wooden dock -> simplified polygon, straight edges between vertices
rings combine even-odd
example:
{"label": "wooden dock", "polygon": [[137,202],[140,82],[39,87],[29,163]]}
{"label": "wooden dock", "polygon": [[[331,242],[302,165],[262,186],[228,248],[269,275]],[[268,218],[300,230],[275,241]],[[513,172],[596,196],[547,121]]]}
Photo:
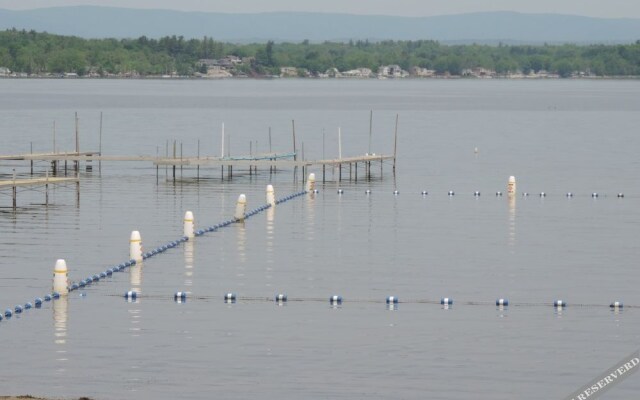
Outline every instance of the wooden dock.
{"label": "wooden dock", "polygon": [[232,178],[234,168],[243,168],[248,169],[250,174],[257,173],[258,168],[268,168],[271,173],[281,169],[302,168],[304,180],[306,171],[311,167],[322,168],[322,182],[326,181],[326,167],[338,169],[338,181],[342,180],[343,170],[348,167],[349,179],[358,180],[358,166],[362,167],[366,177],[371,177],[372,163],[380,163],[380,173],[382,174],[384,161],[393,161],[393,168],[395,172],[395,155],[371,154],[341,158],[314,160],[296,160],[296,153],[269,153],[254,155],[227,157],[167,157],[136,155],[108,156],[103,155],[98,152],[85,152],[81,153],[69,152],[59,153],[35,153],[8,155],[0,156],[0,160],[13,161],[30,161],[33,174],[33,161],[51,162],[53,175],[56,175],[61,163],[64,162],[64,171],[67,175],[67,162],[73,162],[75,171],[78,172],[80,163],[84,162],[87,166],[94,162],[147,162],[156,167],[163,166],[173,168],[173,179],[176,179],[175,171],[176,167],[197,167],[199,172],[199,167],[221,168],[223,180],[226,167],[228,179]]}
{"label": "wooden dock", "polygon": [[49,185],[59,185],[71,183],[76,183],[77,198],[79,202],[79,177],[49,177],[47,173],[47,176],[43,177],[20,179],[15,178],[8,180],[0,180],[0,190],[5,189],[12,189],[12,207],[15,211],[17,207],[17,193],[19,187],[45,187],[45,204],[48,205],[49,201]]}

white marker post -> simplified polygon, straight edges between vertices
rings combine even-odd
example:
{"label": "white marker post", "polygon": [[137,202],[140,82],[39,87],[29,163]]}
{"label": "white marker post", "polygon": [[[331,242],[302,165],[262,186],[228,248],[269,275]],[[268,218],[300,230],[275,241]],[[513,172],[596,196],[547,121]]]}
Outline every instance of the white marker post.
{"label": "white marker post", "polygon": [[238,198],[236,206],[236,210],[234,216],[235,220],[238,221],[244,221],[245,217],[246,207],[246,198],[245,194],[241,194]]}
{"label": "white marker post", "polygon": [[134,260],[138,263],[143,261],[142,252],[142,245],[140,233],[139,231],[132,231],[130,238],[130,259]]}
{"label": "white marker post", "polygon": [[65,259],[57,259],[54,269],[53,286],[53,291],[58,293],[61,295],[68,295],[68,271]]}
{"label": "white marker post", "polygon": [[194,217],[192,212],[190,211],[186,211],[184,218],[184,236],[189,237],[187,238],[191,239],[195,237],[194,232]]}
{"label": "white marker post", "polygon": [[275,194],[274,189],[272,185],[268,185],[266,188],[266,201],[271,207],[275,207],[276,203],[275,198]]}
{"label": "white marker post", "polygon": [[516,193],[516,179],[514,176],[510,176],[508,180],[507,191],[508,195],[510,196],[514,196]]}
{"label": "white marker post", "polygon": [[307,182],[306,187],[306,191],[312,194],[315,188],[315,175],[314,173],[310,173]]}

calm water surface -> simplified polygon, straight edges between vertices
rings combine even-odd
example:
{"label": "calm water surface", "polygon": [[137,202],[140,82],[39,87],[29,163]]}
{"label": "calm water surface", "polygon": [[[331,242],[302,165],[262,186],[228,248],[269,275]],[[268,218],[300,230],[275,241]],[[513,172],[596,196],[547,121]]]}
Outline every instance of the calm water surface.
{"label": "calm water surface", "polygon": [[[395,179],[388,164],[375,166],[371,180],[336,182],[337,172],[329,169],[316,197],[300,197],[236,225],[206,235],[62,299],[0,323],[2,354],[0,393],[61,397],[91,396],[98,399],[251,398],[561,399],[640,346],[640,326],[637,307],[613,313],[607,305],[619,299],[627,306],[640,306],[637,288],[640,226],[640,81],[220,81],[94,81],[0,80],[0,154],[40,152],[53,149],[52,126],[56,120],[56,149],[73,149],[73,112],[80,113],[81,149],[98,150],[99,114],[104,115],[102,148],[106,155],[157,155],[175,140],[185,155],[211,155],[220,153],[220,126],[224,121],[232,154],[267,151],[270,126],[274,151],[291,152],[291,120],[295,120],[299,150],[303,141],[306,159],[338,157],[338,126],[342,129],[344,157],[369,152],[369,109],[374,111],[371,152],[392,154],[395,117],[399,113],[398,167]],[[215,224],[232,216],[238,194],[246,193],[250,209],[263,204],[265,185],[273,184],[279,197],[302,189],[291,171],[259,171],[258,177],[236,170],[232,181],[221,180],[219,169],[191,169],[179,170],[176,184],[149,164],[103,163],[101,171],[82,172],[79,205],[72,186],[50,189],[50,205],[45,208],[43,190],[20,191],[17,212],[12,211],[10,191],[0,192],[0,305],[4,310],[48,293],[55,259],[66,258],[72,280],[81,280],[127,259],[129,232],[140,230],[147,250],[179,238],[184,211],[193,210],[199,228]],[[606,394],[608,399],[630,399],[640,388],[635,375]],[[28,163],[0,162],[1,177],[28,176]],[[508,175],[517,175],[519,196],[513,201],[493,194],[505,190]],[[133,288],[142,292],[137,303],[126,303],[121,294]],[[281,307],[266,299],[277,293],[288,293],[289,302]],[[393,294],[402,300],[396,310],[388,310],[383,300]],[[236,304],[224,304],[222,295],[232,290],[242,298]],[[173,292],[180,290],[191,293],[185,304],[174,303]],[[343,306],[331,308],[327,298],[335,293],[344,296]],[[454,307],[445,310],[438,303],[441,296],[455,299]],[[513,304],[501,311],[492,304],[500,296]],[[562,311],[548,305],[557,298],[571,304]],[[44,174],[46,163],[35,163],[36,174]]]}

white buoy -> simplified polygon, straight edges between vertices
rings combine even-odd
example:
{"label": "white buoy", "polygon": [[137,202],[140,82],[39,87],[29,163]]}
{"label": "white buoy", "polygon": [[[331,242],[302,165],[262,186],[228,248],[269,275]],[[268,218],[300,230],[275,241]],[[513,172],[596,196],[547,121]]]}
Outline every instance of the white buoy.
{"label": "white buoy", "polygon": [[624,198],[624,194],[622,193],[618,193],[617,196],[619,198]]}
{"label": "white buoy", "polygon": [[274,189],[272,185],[267,185],[266,190],[266,198],[267,204],[272,205],[270,206],[275,207],[276,204],[275,195]]}
{"label": "white buoy", "polygon": [[449,305],[447,306],[453,305],[453,299],[449,298],[442,298],[440,304],[443,305]]}
{"label": "white buoy", "polygon": [[137,263],[142,262],[143,258],[142,253],[143,253],[142,246],[141,236],[139,231],[132,231],[130,238],[130,259],[135,260]]}
{"label": "white buoy", "polygon": [[366,189],[365,192],[366,195],[370,195],[371,194],[371,190],[370,189]]}
{"label": "white buoy", "polygon": [[573,197],[573,193],[572,192],[568,192],[567,194],[566,192],[566,196],[567,198],[571,198]]}
{"label": "white buoy", "polygon": [[428,192],[425,190],[424,189],[421,193],[423,197],[424,196],[428,195]]}
{"label": "white buoy", "polygon": [[188,237],[190,239],[194,238],[194,217],[192,212],[190,211],[186,211],[184,218],[184,236]]}
{"label": "white buoy", "polygon": [[343,189],[338,189],[337,193],[341,195],[344,193]]}
{"label": "white buoy", "polygon": [[623,308],[623,303],[619,301],[614,301],[614,302],[610,304],[610,308],[616,308],[614,309]]}
{"label": "white buoy", "polygon": [[567,303],[565,301],[561,300],[555,300],[553,304],[555,306],[553,307],[562,308],[567,306]]}
{"label": "white buoy", "polygon": [[496,194],[497,197],[500,197],[504,194],[500,191],[497,191]]}
{"label": "white buoy", "polygon": [[244,221],[245,217],[246,207],[246,198],[245,194],[241,194],[238,198],[236,206],[236,210],[234,216],[235,220],[238,221]]}
{"label": "white buoy", "polygon": [[448,194],[448,196],[454,196],[455,194],[455,192],[453,191],[449,191]]}
{"label": "white buoy", "polygon": [[475,191],[474,194],[475,197],[479,197],[481,195],[480,191]]}
{"label": "white buoy", "polygon": [[516,179],[514,176],[510,176],[508,180],[507,188],[507,192],[509,196],[512,196],[516,194]]}
{"label": "white buoy", "polygon": [[496,300],[496,306],[507,306],[509,305],[509,301],[507,299],[501,298]]}
{"label": "white buoy", "polygon": [[599,196],[597,192],[593,192],[595,193],[592,193],[592,198],[598,198],[598,196]]}
{"label": "white buoy", "polygon": [[315,189],[315,175],[314,173],[310,173],[306,184],[306,191],[310,193],[313,193]]}
{"label": "white buoy", "polygon": [[64,295],[68,294],[68,271],[65,259],[57,259],[54,269],[53,284],[53,291],[58,293]]}
{"label": "white buoy", "polygon": [[542,197],[546,197],[546,193],[545,192],[541,192],[539,196],[542,198]]}

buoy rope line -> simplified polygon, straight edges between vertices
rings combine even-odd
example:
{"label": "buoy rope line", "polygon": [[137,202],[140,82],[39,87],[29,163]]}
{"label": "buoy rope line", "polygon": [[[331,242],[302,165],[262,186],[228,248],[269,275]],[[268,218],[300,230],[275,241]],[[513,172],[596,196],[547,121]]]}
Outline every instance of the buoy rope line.
{"label": "buoy rope line", "polygon": [[[97,282],[111,276],[115,273],[124,271],[124,270],[137,264],[133,258],[127,261],[109,268],[102,272],[93,275],[83,280],[70,284],[68,288],[69,293]],[[9,319],[15,314],[20,314],[24,311],[34,308],[41,308],[43,303],[52,301],[60,298],[61,294],[55,291],[42,297],[35,298],[33,302],[27,302],[23,305],[17,305],[13,308],[7,308],[4,312],[0,313],[0,322],[4,318]],[[183,236],[178,239],[149,251],[142,254],[142,259],[145,260],[176,247],[180,244],[189,240],[188,236]],[[236,218],[233,218],[194,232],[195,237],[201,236],[209,232],[213,232],[226,227],[240,221]],[[280,204],[304,195],[309,192],[305,190],[297,192],[275,200],[275,204]],[[270,208],[271,204],[267,204],[245,213],[243,220],[251,217]],[[137,296],[137,292],[129,292],[126,294],[133,293],[134,300]]]}
{"label": "buoy rope line", "polygon": [[[195,295],[185,292],[177,292],[173,296],[151,295],[144,295],[136,294],[136,299],[146,299],[161,300],[179,297],[183,302],[187,300],[192,301],[200,301],[221,300],[232,300],[235,302],[243,302],[247,303],[256,302],[326,302],[327,298],[310,297],[306,298],[298,297],[289,297],[286,295],[277,295],[274,297],[266,297],[238,296],[232,293],[225,294],[221,296]],[[506,308],[511,307],[547,307],[564,308],[569,306],[567,302],[560,300],[556,300],[552,302],[533,302],[513,303],[505,299],[499,299],[495,301],[456,301],[455,305],[474,306],[493,306]],[[390,296],[386,300],[376,299],[349,298],[348,303],[367,303],[372,304],[381,303],[406,304],[421,304],[444,305],[451,307],[454,305],[453,298],[442,298],[438,300],[428,299],[407,299],[400,301],[398,297]],[[624,305],[620,302],[615,302],[608,305],[604,304],[586,303],[571,303],[571,308],[640,308],[638,305]],[[328,298],[330,302],[343,302],[343,297],[334,295]],[[107,296],[116,297],[123,297],[118,294],[110,294]],[[278,299],[278,296],[284,296],[283,299]],[[175,295],[180,293],[180,297]]]}

